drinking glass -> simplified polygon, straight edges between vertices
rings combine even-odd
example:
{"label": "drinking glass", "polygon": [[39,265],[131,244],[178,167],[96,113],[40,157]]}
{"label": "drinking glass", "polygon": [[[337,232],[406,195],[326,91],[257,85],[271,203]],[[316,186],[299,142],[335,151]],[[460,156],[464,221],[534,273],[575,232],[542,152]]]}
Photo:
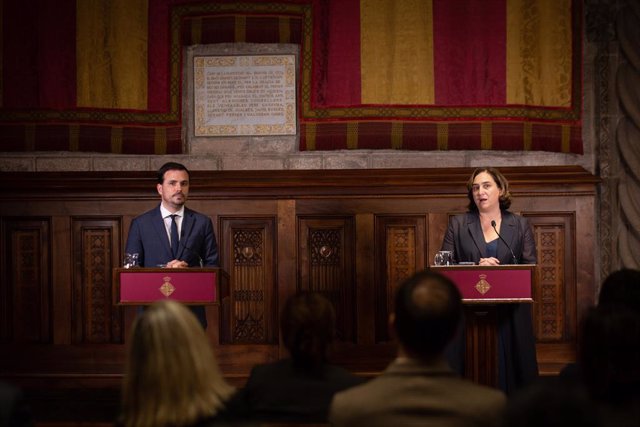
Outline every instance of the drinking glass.
{"label": "drinking glass", "polygon": [[123,265],[124,268],[132,268],[137,267],[139,266],[138,261],[139,254],[137,253],[125,253]]}
{"label": "drinking glass", "polygon": [[435,256],[434,259],[434,264],[439,266],[448,265],[452,265],[453,263],[453,255],[452,251],[438,251]]}

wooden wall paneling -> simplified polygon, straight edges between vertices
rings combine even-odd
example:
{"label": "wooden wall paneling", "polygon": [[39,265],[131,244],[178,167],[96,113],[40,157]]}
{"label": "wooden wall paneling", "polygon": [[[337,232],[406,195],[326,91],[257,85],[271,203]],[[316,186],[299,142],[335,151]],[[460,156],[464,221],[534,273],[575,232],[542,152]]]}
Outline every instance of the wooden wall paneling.
{"label": "wooden wall paneling", "polygon": [[376,342],[384,342],[389,341],[388,324],[388,317],[394,306],[393,302],[395,290],[400,283],[417,271],[426,268],[426,216],[391,216],[377,215],[375,219],[375,240],[376,254],[374,262],[376,266],[375,288],[376,300]]}
{"label": "wooden wall paneling", "polygon": [[112,286],[112,272],[114,267],[120,266],[122,256],[121,249],[121,217],[71,217],[73,241],[72,249],[73,273],[71,317],[72,323],[72,343],[77,344],[124,343],[123,320],[123,312],[121,308],[113,305]]}
{"label": "wooden wall paneling", "polygon": [[56,215],[52,217],[52,235],[56,237],[52,239],[52,299],[52,313],[53,345],[71,344],[71,337],[72,313],[71,309],[72,265],[73,257],[71,247],[72,234],[70,230],[70,217],[67,215]]}
{"label": "wooden wall paneling", "polygon": [[221,338],[223,343],[248,344],[277,344],[278,331],[277,320],[277,290],[274,265],[276,246],[275,241],[276,217],[261,218],[253,217],[232,217],[220,216],[219,221],[221,230],[220,243],[222,250],[222,266],[231,275],[229,307],[222,310],[227,319],[221,319]]}
{"label": "wooden wall paneling", "polygon": [[336,336],[339,341],[348,342],[356,342],[356,291],[355,274],[356,268],[355,245],[355,220],[353,216],[340,217],[330,216],[307,217],[302,215],[298,220],[298,248],[299,276],[298,285],[300,291],[311,291],[320,293],[327,297],[333,304],[336,312]]}
{"label": "wooden wall paneling", "polygon": [[[298,199],[282,199],[277,201],[277,259],[275,264],[277,271],[277,279],[278,297],[276,313],[280,313],[281,309],[288,298],[296,293],[298,289],[298,242],[297,223]],[[279,341],[278,354],[279,358],[283,358],[287,356],[287,352],[282,343],[281,337]]]}
{"label": "wooden wall paneling", "polygon": [[40,344],[50,343],[52,334],[51,307],[51,272],[50,268],[51,256],[51,217],[34,217],[26,218],[2,217],[2,223],[4,250],[4,272],[0,289],[0,295],[4,303],[0,305],[2,324],[0,328],[0,338],[5,342]]}
{"label": "wooden wall paneling", "polygon": [[[225,235],[219,218],[270,220],[273,227],[273,259],[271,263],[274,280],[272,343],[241,343],[223,344],[209,331],[222,371],[231,382],[240,386],[255,363],[264,363],[286,355],[278,340],[277,315],[284,301],[298,290],[312,287],[301,279],[300,267],[309,260],[301,262],[301,243],[310,239],[301,235],[299,219],[349,219],[351,252],[347,269],[354,276],[347,281],[353,286],[352,310],[354,318],[352,341],[339,341],[337,361],[360,373],[375,375],[394,357],[395,345],[387,337],[387,319],[393,290],[400,278],[431,263],[434,252],[440,247],[449,216],[466,210],[465,183],[472,168],[401,170],[338,170],[323,174],[316,171],[193,171],[194,180],[198,185],[189,201],[191,207],[212,217],[219,238]],[[117,383],[121,376],[125,345],[117,344],[72,345],[71,295],[77,269],[70,259],[77,245],[72,221],[121,218],[120,247],[112,241],[114,253],[122,250],[132,217],[158,205],[154,172],[99,172],[39,173],[1,173],[3,179],[13,183],[0,208],[0,269],[0,358],[5,372],[24,383],[57,386],[64,381],[91,387]],[[595,301],[598,265],[595,216],[598,178],[579,167],[545,167],[502,167],[515,195],[514,211],[522,210],[541,231],[549,232],[557,222],[563,231],[565,270],[554,274],[566,277],[549,288],[556,298],[565,298],[561,305],[553,307],[554,298],[544,310],[560,310],[560,318],[547,318],[543,338],[537,345],[542,374],[551,375],[575,356],[575,318]],[[29,224],[43,231],[48,240],[37,262],[36,282],[47,291],[47,326],[55,323],[47,338],[37,337],[34,344],[15,341],[13,300],[14,276],[13,235],[37,236]],[[403,233],[410,236],[406,247],[392,245]],[[134,316],[134,309],[124,310],[126,331]],[[224,247],[233,240],[226,239],[220,253],[224,261],[230,252]],[[406,262],[413,247],[413,262]]]}
{"label": "wooden wall paneling", "polygon": [[[601,277],[600,272],[600,246],[597,236],[599,226],[596,219],[595,197],[574,197],[575,205],[571,212],[575,212],[575,237],[571,244],[576,245],[580,245],[576,249],[576,282],[577,284],[575,301],[577,306],[577,318],[580,320],[590,306],[594,305],[597,300],[597,296],[602,282],[607,277]],[[590,245],[583,242],[592,242]]]}
{"label": "wooden wall paneling", "polygon": [[427,265],[433,265],[435,255],[441,248],[451,215],[455,215],[450,213],[432,213],[434,212],[428,214],[428,233],[427,260]]}
{"label": "wooden wall paneling", "polygon": [[374,242],[374,215],[370,213],[356,214],[356,284],[357,328],[357,343],[365,345],[373,345],[375,341],[375,294],[374,290],[375,264],[373,260],[375,259]]}
{"label": "wooden wall paneling", "polygon": [[570,361],[575,353],[577,332],[576,279],[575,214],[571,212],[524,212],[523,216],[528,218],[532,227],[536,242],[538,262],[535,275],[535,280],[533,314],[534,328],[538,345],[540,361],[544,363],[551,356],[548,352],[553,351],[553,358],[559,358],[558,362]]}

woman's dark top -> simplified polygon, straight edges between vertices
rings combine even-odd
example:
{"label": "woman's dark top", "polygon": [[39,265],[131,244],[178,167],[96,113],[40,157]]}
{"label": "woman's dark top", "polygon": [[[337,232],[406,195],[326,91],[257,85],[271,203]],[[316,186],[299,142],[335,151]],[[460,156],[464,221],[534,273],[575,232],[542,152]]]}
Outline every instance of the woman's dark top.
{"label": "woman's dark top", "polygon": [[229,415],[237,419],[250,419],[264,421],[305,422],[327,422],[328,411],[333,395],[337,392],[363,383],[364,379],[356,376],[341,367],[326,364],[312,372],[296,367],[290,358],[273,363],[254,367],[246,384],[231,400],[227,406]]}

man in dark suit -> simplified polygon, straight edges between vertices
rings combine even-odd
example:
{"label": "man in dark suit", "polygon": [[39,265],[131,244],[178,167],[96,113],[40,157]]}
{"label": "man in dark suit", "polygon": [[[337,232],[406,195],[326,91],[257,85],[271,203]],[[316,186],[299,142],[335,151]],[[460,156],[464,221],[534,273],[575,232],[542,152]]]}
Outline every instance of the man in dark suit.
{"label": "man in dark suit", "polygon": [[390,323],[399,343],[398,356],[381,375],[365,384],[336,394],[331,405],[329,420],[332,426],[400,426],[427,425],[441,427],[478,426],[499,426],[507,398],[501,391],[476,384],[461,378],[448,366],[444,356],[444,350],[455,334],[462,317],[462,304],[460,292],[448,278],[431,271],[424,271],[416,274],[401,284],[396,293],[394,313],[390,317]]}
{"label": "man in dark suit", "polygon": [[[184,207],[189,194],[190,174],[186,167],[178,163],[170,162],[165,164],[158,170],[157,191],[161,198],[161,202],[159,206],[137,217],[132,221],[126,245],[126,253],[137,253],[139,265],[145,267],[183,268],[187,267],[218,266],[218,249],[212,223],[209,217]],[[191,308],[206,329],[207,324],[204,306],[192,306]]]}

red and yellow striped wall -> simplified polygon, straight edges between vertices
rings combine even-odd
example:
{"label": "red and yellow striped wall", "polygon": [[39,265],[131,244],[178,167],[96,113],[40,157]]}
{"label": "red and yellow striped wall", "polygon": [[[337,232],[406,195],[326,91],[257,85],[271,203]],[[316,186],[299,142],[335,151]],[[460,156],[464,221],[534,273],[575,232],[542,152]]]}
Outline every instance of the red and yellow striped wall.
{"label": "red and yellow striped wall", "polygon": [[581,153],[581,13],[579,0],[295,0],[239,2],[228,1],[150,0],[24,0],[20,2],[1,0],[2,33],[0,41],[0,151],[64,150],[144,154],[181,153],[181,52],[185,45],[227,42],[296,43],[301,46],[300,92],[301,150],[357,149],[460,150],[538,150]]}

